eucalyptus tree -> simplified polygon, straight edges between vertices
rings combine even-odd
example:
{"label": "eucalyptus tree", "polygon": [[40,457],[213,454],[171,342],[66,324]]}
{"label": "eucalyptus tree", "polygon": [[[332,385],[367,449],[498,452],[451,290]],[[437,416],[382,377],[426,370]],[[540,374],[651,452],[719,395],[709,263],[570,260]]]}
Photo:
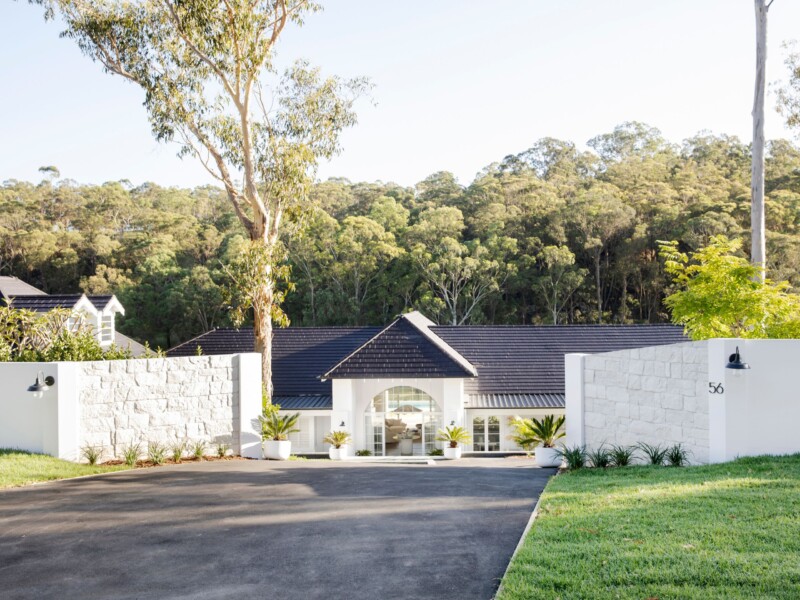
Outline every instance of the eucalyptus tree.
{"label": "eucalyptus tree", "polygon": [[285,320],[277,301],[282,297],[276,286],[284,254],[279,236],[285,216],[305,204],[318,160],[338,153],[341,130],[355,123],[354,101],[368,85],[364,79],[343,80],[336,77],[323,78],[319,70],[300,60],[281,73],[274,59],[276,42],[288,24],[302,25],[304,17],[321,8],[310,0],[135,0],[29,0],[45,7],[46,17],[58,16],[67,26],[62,35],[75,41],[85,54],[102,65],[104,70],[140,86],[145,94],[144,104],[155,137],[160,141],[177,141],[181,156],[193,156],[224,188],[228,199],[252,245],[243,256],[231,288],[238,299],[240,316],[253,309],[256,348],[261,354],[266,393],[271,396],[271,344],[273,320]]}

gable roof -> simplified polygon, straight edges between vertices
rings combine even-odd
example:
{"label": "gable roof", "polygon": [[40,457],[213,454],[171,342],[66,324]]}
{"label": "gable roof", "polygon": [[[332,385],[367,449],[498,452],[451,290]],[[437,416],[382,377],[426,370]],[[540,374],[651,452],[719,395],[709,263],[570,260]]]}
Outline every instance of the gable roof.
{"label": "gable roof", "polygon": [[361,346],[356,349],[323,375],[323,379],[334,378],[374,378],[391,376],[400,377],[453,378],[474,377],[478,374],[472,365],[446,342],[432,331],[433,322],[418,313],[410,313],[402,315]]}
{"label": "gable roof", "polygon": [[48,295],[18,295],[7,298],[8,304],[15,309],[35,311],[36,312],[47,312],[51,310],[63,308],[67,309],[84,310],[91,313],[96,313],[97,309],[89,299],[83,294],[70,294]]}
{"label": "gable roof", "polygon": [[508,326],[435,326],[432,330],[472,363],[478,371],[478,378],[465,381],[465,392],[471,395],[564,393],[564,356],[568,353],[596,353],[677,343],[686,341],[682,327],[670,325],[574,325]]}

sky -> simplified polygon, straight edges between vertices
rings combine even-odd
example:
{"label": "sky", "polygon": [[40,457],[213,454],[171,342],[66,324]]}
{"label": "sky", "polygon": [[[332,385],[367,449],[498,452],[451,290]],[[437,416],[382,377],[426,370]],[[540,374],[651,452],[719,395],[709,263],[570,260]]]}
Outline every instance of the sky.
{"label": "sky", "polygon": [[[318,178],[345,177],[353,181],[382,181],[413,185],[436,171],[451,171],[466,185],[483,167],[531,147],[541,137],[557,137],[579,145],[625,121],[638,120],[659,128],[668,139],[678,142],[702,130],[735,135],[750,142],[755,52],[753,0],[494,0],[490,3],[467,0],[343,0],[324,2],[325,11],[310,16],[303,28],[288,27],[277,49],[282,62],[304,57],[330,74],[370,77],[375,87],[370,98],[358,103],[359,124],[343,135],[341,155],[320,165]],[[59,23],[43,21],[41,10],[25,0],[0,3],[0,179],[40,181],[39,166],[56,165],[63,177],[84,183],[126,180],[189,187],[213,182],[193,158],[178,159],[176,145],[158,143],[152,138],[138,87],[107,74],[81,54],[74,42],[59,38]],[[769,15],[768,83],[786,77],[784,41],[800,38],[800,1],[775,0]],[[775,111],[773,93],[767,99],[767,138],[792,137]]]}

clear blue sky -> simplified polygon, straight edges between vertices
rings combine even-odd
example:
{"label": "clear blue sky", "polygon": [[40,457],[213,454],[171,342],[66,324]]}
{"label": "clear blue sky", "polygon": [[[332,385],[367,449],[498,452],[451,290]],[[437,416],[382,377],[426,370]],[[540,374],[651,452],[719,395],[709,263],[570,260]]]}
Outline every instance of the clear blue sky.
{"label": "clear blue sky", "polygon": [[[325,11],[311,16],[304,28],[287,30],[278,51],[284,60],[305,57],[328,72],[347,76],[366,75],[374,79],[374,104],[361,103],[359,125],[345,135],[343,154],[320,168],[320,177],[343,176],[355,181],[393,181],[410,186],[438,169],[454,171],[462,183],[469,183],[479,169],[548,135],[581,143],[627,120],[640,120],[659,128],[675,142],[702,130],[734,134],[749,142],[754,60],[753,0],[495,0],[491,3],[456,0],[393,2],[386,0],[325,1]],[[0,4],[0,178],[39,181],[38,166],[57,165],[63,177],[95,183],[126,178],[137,184],[150,180],[163,185],[192,186],[210,181],[193,159],[178,160],[175,146],[157,144],[151,137],[138,88],[107,74],[80,54],[73,42],[58,38],[59,25],[42,21],[41,10],[19,0]],[[776,0],[771,8],[768,82],[784,77],[782,41],[800,37],[800,1]],[[770,94],[767,118],[767,137],[787,137]]]}

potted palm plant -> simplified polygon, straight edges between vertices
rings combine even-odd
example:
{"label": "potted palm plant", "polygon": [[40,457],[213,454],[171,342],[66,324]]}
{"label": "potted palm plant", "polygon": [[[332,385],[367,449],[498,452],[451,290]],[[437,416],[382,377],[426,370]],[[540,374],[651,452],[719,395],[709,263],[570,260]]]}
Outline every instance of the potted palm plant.
{"label": "potted palm plant", "polygon": [[444,456],[448,459],[461,459],[462,448],[458,444],[467,444],[471,442],[471,437],[467,430],[462,427],[453,425],[437,431],[436,441],[448,442],[444,450]]}
{"label": "potted palm plant", "polygon": [[271,411],[267,411],[259,417],[262,428],[262,449],[264,457],[268,459],[286,460],[290,457],[291,451],[291,442],[288,438],[289,434],[300,431],[296,426],[300,416],[300,413],[281,415],[275,410]]}
{"label": "potted palm plant", "polygon": [[525,450],[535,447],[535,458],[537,466],[546,467],[560,466],[562,458],[556,446],[556,441],[566,436],[563,430],[565,419],[563,415],[557,417],[553,414],[544,416],[541,420],[534,418],[527,419],[521,418],[515,418],[512,424],[515,430],[512,439]]}
{"label": "potted palm plant", "polygon": [[347,431],[337,430],[328,433],[323,440],[323,443],[327,443],[330,444],[329,453],[329,458],[332,460],[339,460],[345,457],[347,453],[346,446],[351,443],[351,436]]}

